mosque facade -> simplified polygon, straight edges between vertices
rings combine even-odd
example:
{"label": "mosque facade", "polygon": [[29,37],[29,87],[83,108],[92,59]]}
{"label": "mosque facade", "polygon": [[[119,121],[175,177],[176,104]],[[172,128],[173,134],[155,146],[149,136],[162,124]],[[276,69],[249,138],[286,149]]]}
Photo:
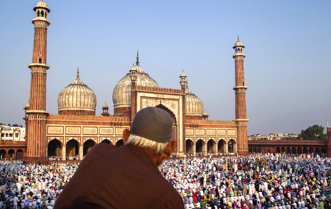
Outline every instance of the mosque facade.
{"label": "mosque facade", "polygon": [[27,147],[24,156],[29,162],[45,162],[52,157],[59,157],[64,160],[69,158],[81,160],[95,144],[106,143],[119,146],[123,145],[122,136],[123,130],[128,129],[136,113],[143,108],[153,106],[166,110],[173,119],[173,140],[178,143],[173,155],[178,157],[182,157],[188,154],[193,156],[211,153],[227,155],[231,154],[248,155],[246,103],[245,92],[247,88],[245,85],[243,44],[239,40],[234,44],[235,76],[235,119],[231,121],[208,120],[208,115],[204,110],[202,101],[188,88],[187,77],[183,71],[179,77],[180,89],[161,88],[156,81],[149,76],[142,68],[139,63],[139,56],[137,52],[136,63],[115,86],[112,97],[114,108],[114,116],[108,113],[109,107],[105,103],[101,116],[95,115],[97,100],[97,95],[79,78],[79,69],[77,69],[77,76],[74,81],[62,90],[58,96],[58,114],[50,115],[46,108],[46,80],[47,70],[51,69],[47,62],[47,29],[50,24],[48,17],[50,10],[44,1],[39,1],[34,9],[36,17],[31,21],[34,25],[34,40],[32,62],[29,66],[31,74],[30,99],[25,108],[26,136]]}

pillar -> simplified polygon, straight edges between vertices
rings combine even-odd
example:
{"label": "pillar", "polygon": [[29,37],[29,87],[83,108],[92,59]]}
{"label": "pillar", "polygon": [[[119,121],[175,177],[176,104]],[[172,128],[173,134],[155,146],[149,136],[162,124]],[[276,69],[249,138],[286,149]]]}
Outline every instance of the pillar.
{"label": "pillar", "polygon": [[66,147],[64,144],[62,147],[62,160],[65,161],[66,159]]}
{"label": "pillar", "polygon": [[196,156],[196,143],[193,143],[192,150],[192,155],[195,156]]}
{"label": "pillar", "polygon": [[204,140],[203,149],[203,155],[207,155],[207,145]]}
{"label": "pillar", "polygon": [[225,147],[224,151],[227,155],[228,153],[228,143],[225,143],[224,149]]}
{"label": "pillar", "polygon": [[83,160],[83,145],[79,145],[79,160]]}
{"label": "pillar", "polygon": [[236,153],[237,153],[237,143],[234,143],[233,146],[233,152]]}
{"label": "pillar", "polygon": [[218,143],[215,142],[214,147],[215,145],[214,149],[214,153],[217,154],[218,154]]}

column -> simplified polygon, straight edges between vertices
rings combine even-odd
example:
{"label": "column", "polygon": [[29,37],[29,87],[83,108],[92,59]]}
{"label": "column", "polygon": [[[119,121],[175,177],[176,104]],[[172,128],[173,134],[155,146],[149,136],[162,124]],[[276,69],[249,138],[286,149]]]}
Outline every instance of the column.
{"label": "column", "polygon": [[193,143],[192,150],[192,155],[195,156],[196,156],[196,144]]}
{"label": "column", "polygon": [[206,155],[207,155],[207,144],[205,142],[203,145],[203,154]]}
{"label": "column", "polygon": [[79,148],[79,160],[83,160],[83,145],[80,145]]}
{"label": "column", "polygon": [[217,156],[218,154],[218,143],[215,142],[215,143],[214,147],[215,145],[214,152]]}
{"label": "column", "polygon": [[228,152],[228,143],[223,144],[226,145],[223,147],[225,147],[224,151],[227,156]]}
{"label": "column", "polygon": [[62,160],[65,161],[66,159],[66,147],[64,144],[62,147]]}
{"label": "column", "polygon": [[237,143],[233,144],[233,152],[236,153],[237,153]]}

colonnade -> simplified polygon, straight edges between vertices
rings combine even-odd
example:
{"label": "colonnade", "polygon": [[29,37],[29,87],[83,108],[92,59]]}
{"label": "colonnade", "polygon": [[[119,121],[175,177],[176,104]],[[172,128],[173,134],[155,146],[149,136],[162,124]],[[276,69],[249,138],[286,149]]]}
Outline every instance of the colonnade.
{"label": "colonnade", "polygon": [[296,155],[301,154],[314,154],[314,155],[318,154],[327,153],[327,148],[324,146],[305,146],[300,145],[296,146],[249,146],[249,152],[252,153],[284,153]]}
{"label": "colonnade", "polygon": [[[84,157],[96,143],[96,142],[90,139],[86,141],[82,145],[77,141],[73,139],[69,141],[64,145],[62,145],[60,141],[56,139],[53,139],[53,140],[49,142],[47,149],[48,157],[51,158],[60,158],[63,160],[83,160]],[[123,145],[123,141],[122,139],[117,141],[116,146],[121,146]],[[103,140],[101,143],[111,144],[112,143],[108,140]]]}
{"label": "colonnade", "polygon": [[6,159],[4,158],[9,159],[9,158],[16,159],[23,159],[25,156],[26,150],[21,148],[4,148],[0,150],[0,159]]}
{"label": "colonnade", "polygon": [[208,140],[204,140],[200,139],[195,142],[195,144],[192,140],[188,139],[186,141],[186,154],[188,154],[194,156],[204,155],[213,154],[217,154],[226,155],[230,153],[237,153],[237,146],[236,142],[232,139],[228,141],[222,140],[222,139],[217,142],[217,143],[212,139]]}

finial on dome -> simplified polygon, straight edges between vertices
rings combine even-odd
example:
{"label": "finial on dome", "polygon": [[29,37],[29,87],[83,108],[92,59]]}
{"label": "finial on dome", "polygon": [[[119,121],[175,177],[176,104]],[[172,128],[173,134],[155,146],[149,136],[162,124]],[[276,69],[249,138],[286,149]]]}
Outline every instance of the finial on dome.
{"label": "finial on dome", "polygon": [[137,57],[136,65],[139,65],[139,50],[137,50],[137,56],[136,59]]}
{"label": "finial on dome", "polygon": [[237,41],[239,41],[239,35],[237,35]]}
{"label": "finial on dome", "polygon": [[79,78],[79,67],[77,67],[77,78]]}

